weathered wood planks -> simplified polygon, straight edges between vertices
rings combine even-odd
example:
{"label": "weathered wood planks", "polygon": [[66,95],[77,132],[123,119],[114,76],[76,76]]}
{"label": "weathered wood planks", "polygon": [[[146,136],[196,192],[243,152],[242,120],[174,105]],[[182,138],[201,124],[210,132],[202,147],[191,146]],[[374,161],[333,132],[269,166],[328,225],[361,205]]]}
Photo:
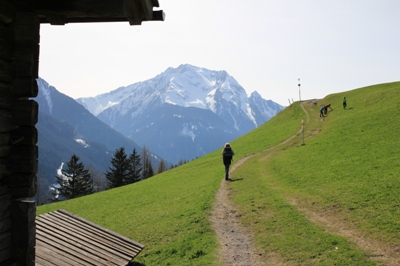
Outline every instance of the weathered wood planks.
{"label": "weathered wood planks", "polygon": [[38,216],[36,220],[37,227],[36,242],[37,240],[36,253],[36,265],[71,265],[75,264],[90,265],[127,265],[133,258],[139,254],[144,247],[143,245],[92,223],[82,218],[63,210],[59,210],[51,213]]}

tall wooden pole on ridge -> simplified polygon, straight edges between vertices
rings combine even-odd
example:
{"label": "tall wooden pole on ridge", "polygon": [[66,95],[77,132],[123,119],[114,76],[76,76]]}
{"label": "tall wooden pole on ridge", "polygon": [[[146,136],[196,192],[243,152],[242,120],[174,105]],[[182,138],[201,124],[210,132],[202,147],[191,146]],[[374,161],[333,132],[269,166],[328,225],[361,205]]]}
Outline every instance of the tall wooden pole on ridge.
{"label": "tall wooden pole on ridge", "polygon": [[300,85],[301,87],[300,82],[300,78],[298,78],[298,82],[299,92],[299,101],[301,104],[301,98]]}

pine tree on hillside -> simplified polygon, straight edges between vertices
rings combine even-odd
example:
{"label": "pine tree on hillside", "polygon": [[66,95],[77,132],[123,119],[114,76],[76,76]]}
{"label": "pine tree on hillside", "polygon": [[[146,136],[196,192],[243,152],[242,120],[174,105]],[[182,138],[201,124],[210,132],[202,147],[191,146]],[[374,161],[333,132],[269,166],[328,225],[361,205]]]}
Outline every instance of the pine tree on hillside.
{"label": "pine tree on hillside", "polygon": [[134,147],[133,153],[129,155],[129,163],[130,167],[129,172],[129,176],[124,180],[124,184],[130,184],[139,181],[141,178],[141,173],[143,166],[142,168],[140,153],[139,155]]}
{"label": "pine tree on hillside", "polygon": [[52,200],[55,201],[72,199],[93,193],[93,181],[90,173],[84,166],[82,162],[79,162],[80,158],[74,154],[70,160],[67,164],[67,170],[61,169],[62,176],[56,176],[56,180],[59,186],[60,187],[53,186],[54,191]]}
{"label": "pine tree on hillside", "polygon": [[125,152],[125,150],[122,146],[121,148],[117,149],[115,153],[114,152],[113,157],[111,160],[111,167],[109,167],[109,171],[106,171],[107,187],[109,189],[122,186],[124,185],[124,180],[128,179],[129,173],[129,161]]}

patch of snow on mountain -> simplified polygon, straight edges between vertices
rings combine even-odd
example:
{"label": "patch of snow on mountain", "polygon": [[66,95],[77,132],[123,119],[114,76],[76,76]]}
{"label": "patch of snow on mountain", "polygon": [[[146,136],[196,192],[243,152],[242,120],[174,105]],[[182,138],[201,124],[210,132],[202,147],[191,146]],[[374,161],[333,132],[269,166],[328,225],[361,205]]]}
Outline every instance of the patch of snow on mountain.
{"label": "patch of snow on mountain", "polygon": [[194,87],[189,87],[193,85],[187,84],[187,80],[180,79],[182,80],[175,80],[175,84],[171,84],[165,93],[164,98],[164,102],[185,107],[195,107],[203,109],[206,109],[207,107],[203,99],[205,98],[202,91],[198,90],[198,88]]}
{"label": "patch of snow on mountain", "polygon": [[256,120],[254,116],[251,108],[248,102],[247,104],[247,115],[255,125],[257,128],[258,126]]}
{"label": "patch of snow on mountain", "polygon": [[217,107],[216,109],[217,102],[216,104],[215,97],[216,89],[214,89],[208,93],[206,97],[206,102],[209,108],[212,112],[216,113]]}
{"label": "patch of snow on mountain", "polygon": [[187,101],[187,106],[195,107],[203,109],[206,109],[206,105],[203,101],[199,99],[195,99],[195,100],[188,102]]}
{"label": "patch of snow on mountain", "polygon": [[63,167],[64,163],[62,162],[59,168],[56,172],[58,177],[65,177],[62,172]]}
{"label": "patch of snow on mountain", "polygon": [[164,101],[168,103],[184,107],[194,107],[204,109],[211,109],[215,113],[215,101],[211,99],[215,92],[210,94],[211,91],[215,91],[215,87],[217,83],[215,71],[205,71],[201,68],[194,67],[189,65],[182,65],[177,68],[176,72],[173,72],[171,68],[167,73],[169,75],[174,75],[169,80],[168,88],[165,90]]}
{"label": "patch of snow on mountain", "polygon": [[[93,97],[79,98],[75,100],[81,104],[94,115],[96,116],[105,110],[121,102],[128,97],[131,93],[130,87],[133,85],[126,87],[121,87],[115,90],[108,93],[104,93]],[[136,83],[135,85],[141,83]]]}
{"label": "patch of snow on mountain", "polygon": [[[60,184],[58,183],[56,183],[49,186],[49,190],[54,194],[54,198],[57,199],[59,198],[60,194],[59,190],[60,186]],[[56,170],[56,176],[63,179],[67,181],[68,179],[68,177],[62,173],[62,171],[64,163],[62,162],[59,168],[57,169]]]}
{"label": "patch of snow on mountain", "polygon": [[191,137],[193,142],[195,140],[196,134],[192,131],[193,129],[196,130],[196,126],[191,126],[187,123],[184,123],[182,129],[180,133],[181,135]]}
{"label": "patch of snow on mountain", "polygon": [[49,112],[50,114],[52,113],[52,109],[53,105],[50,94],[50,91],[48,89],[44,89],[46,90],[43,90],[43,93],[49,108]]}
{"label": "patch of snow on mountain", "polygon": [[104,105],[104,106],[100,104],[96,107],[94,111],[95,115],[96,115],[109,108],[115,105],[118,105],[119,103],[120,102],[116,102],[108,101],[106,105]]}
{"label": "patch of snow on mountain", "polygon": [[234,123],[233,127],[237,130],[239,130],[238,124],[237,123],[236,116],[232,114],[230,108],[227,112],[228,114],[229,112],[229,114],[232,119]]}
{"label": "patch of snow on mountain", "polygon": [[[174,105],[181,105],[183,101],[181,100],[186,98],[185,91],[182,86],[179,83],[175,85],[179,85],[175,87],[174,84],[169,84],[171,85],[166,89],[164,96],[164,102]],[[172,78],[171,81],[172,82],[174,78]]]}
{"label": "patch of snow on mountain", "polygon": [[76,142],[80,144],[82,144],[83,147],[86,148],[90,146],[82,139],[75,139]]}

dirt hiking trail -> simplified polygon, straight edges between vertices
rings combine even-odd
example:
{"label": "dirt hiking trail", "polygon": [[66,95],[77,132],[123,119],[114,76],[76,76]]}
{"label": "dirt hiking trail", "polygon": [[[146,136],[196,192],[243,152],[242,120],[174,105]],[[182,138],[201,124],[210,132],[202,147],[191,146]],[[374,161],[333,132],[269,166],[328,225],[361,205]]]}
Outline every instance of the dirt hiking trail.
{"label": "dirt hiking trail", "polygon": [[[232,202],[232,194],[229,186],[230,182],[222,179],[220,187],[217,193],[210,219],[220,244],[219,257],[219,265],[224,266],[249,266],[278,265],[292,265],[292,263],[284,262],[285,259],[276,254],[266,254],[255,246],[252,233],[241,224],[241,215]],[[371,259],[376,260],[388,266],[396,266],[400,265],[400,247],[395,248],[389,247],[384,243],[365,237],[355,228],[338,219],[334,214],[313,212],[298,203],[297,199],[286,199],[288,203],[296,207],[299,212],[303,213],[308,220],[324,228],[331,233],[345,237],[356,244],[368,254]],[[231,174],[247,160],[261,153],[272,150],[288,142],[297,137],[303,132],[301,128],[297,133],[279,144],[254,154],[246,156],[231,166]],[[317,100],[311,100],[302,102],[301,106],[306,115],[306,126],[309,122],[310,118],[308,113],[304,106],[305,104],[316,105]],[[319,133],[320,129],[312,132],[311,137]]]}
{"label": "dirt hiking trail", "polygon": [[[220,265],[233,266],[251,266],[274,265],[283,265],[283,259],[273,254],[263,254],[263,252],[257,249],[253,243],[253,238],[250,232],[245,229],[241,224],[240,215],[231,202],[231,196],[229,186],[229,181],[222,179],[221,185],[216,195],[216,199],[211,217],[212,224],[220,243],[220,252],[219,250]],[[279,146],[288,142],[299,135],[302,131],[302,128],[296,134],[279,144],[257,153],[244,157],[234,164],[232,166],[230,172],[231,174],[246,161],[262,152],[272,150]],[[307,116],[307,124],[309,121],[309,116],[303,105],[301,105]]]}

